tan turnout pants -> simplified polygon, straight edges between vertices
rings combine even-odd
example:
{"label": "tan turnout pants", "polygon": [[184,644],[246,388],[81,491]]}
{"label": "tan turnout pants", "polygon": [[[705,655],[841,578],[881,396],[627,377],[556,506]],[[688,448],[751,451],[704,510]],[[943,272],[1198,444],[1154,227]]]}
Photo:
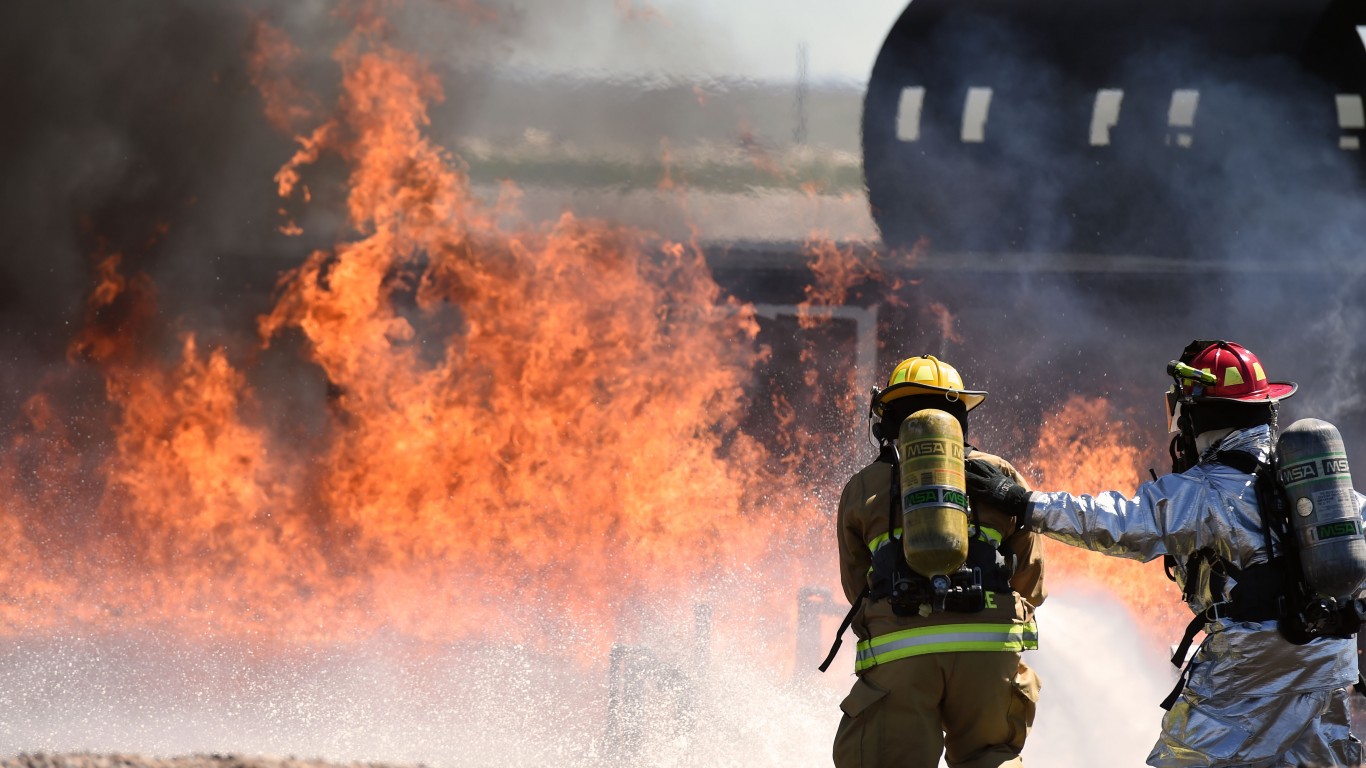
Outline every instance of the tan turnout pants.
{"label": "tan turnout pants", "polygon": [[1020,754],[1034,718],[1040,683],[1034,672],[1022,662],[1020,652],[945,652],[911,657],[865,669],[841,705],[843,713],[833,747],[835,768],[937,768],[942,752],[949,768],[993,768],[1022,766]]}

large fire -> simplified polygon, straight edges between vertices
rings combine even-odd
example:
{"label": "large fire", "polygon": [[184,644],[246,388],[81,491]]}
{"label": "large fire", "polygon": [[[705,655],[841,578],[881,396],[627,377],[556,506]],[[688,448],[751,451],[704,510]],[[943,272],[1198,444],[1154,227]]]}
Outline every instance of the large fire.
{"label": "large fire", "polygon": [[[171,365],[146,341],[156,317],[154,287],[142,277],[122,274],[117,254],[101,259],[86,328],[71,346],[72,358],[99,369],[114,438],[108,446],[82,445],[50,395],[34,394],[12,450],[3,532],[11,556],[0,569],[10,633],[78,619],[113,626],[210,624],[215,633],[336,642],[386,630],[417,638],[450,639],[493,632],[511,641],[557,647],[631,637],[640,607],[705,592],[720,575],[780,557],[794,582],[808,576],[790,568],[808,548],[807,525],[824,518],[812,508],[793,510],[778,537],[775,499],[794,498],[792,477],[772,472],[763,445],[738,429],[747,407],[745,386],[761,354],[753,310],[721,294],[697,248],[566,215],[553,225],[509,230],[499,225],[508,208],[475,199],[456,159],[425,136],[428,104],[442,97],[440,82],[416,58],[385,43],[373,19],[335,51],[344,81],[336,115],[310,131],[277,177],[281,195],[306,204],[308,166],[322,156],[338,155],[349,167],[347,211],[354,237],[281,277],[275,308],[260,319],[258,350],[206,349],[191,332],[183,334]],[[288,41],[262,27],[253,72],[272,122],[287,127],[312,114],[279,94],[313,101],[268,65],[294,61]],[[301,350],[315,368],[295,392],[257,392],[250,381],[250,362],[282,345]],[[259,401],[298,397],[297,423],[271,423]],[[72,542],[67,516],[50,510],[87,506],[89,533]]]}
{"label": "large fire", "polygon": [[[834,557],[828,507],[849,462],[812,453],[856,436],[823,441],[778,402],[750,403],[754,372],[767,358],[753,308],[722,293],[696,246],[568,215],[547,226],[516,225],[512,198],[489,202],[474,195],[458,160],[427,136],[429,105],[442,98],[442,85],[417,57],[391,46],[372,18],[335,50],[343,87],[332,117],[286,75],[297,54],[276,30],[260,28],[251,73],[276,127],[305,131],[275,180],[288,210],[309,205],[308,173],[321,158],[338,158],[347,166],[347,237],[282,277],[253,345],[208,344],[187,331],[168,348],[151,281],[123,271],[117,253],[101,256],[84,328],[71,343],[72,376],[39,383],[2,455],[4,504],[0,519],[0,631],[18,635],[81,623],[117,630],[160,625],[223,637],[338,643],[390,632],[423,641],[488,637],[572,651],[638,638],[642,614],[705,599],[721,618],[788,628],[800,585],[830,582]],[[1116,442],[1075,450],[1078,433],[1045,433],[1035,453],[1038,486],[1088,490],[1132,484],[1132,451]],[[1163,589],[1131,578],[1130,564],[1088,559],[1054,545],[1050,576],[1103,583],[1146,613]],[[842,275],[807,294],[817,306],[871,273],[835,269],[848,256],[830,245],[813,248],[815,274]],[[285,386],[264,390],[253,383],[253,367],[263,358],[300,353],[310,365]],[[781,437],[769,442],[741,429],[750,408],[775,406]],[[1075,402],[1079,424],[1101,417],[1104,402]],[[805,380],[814,380],[817,361],[807,354]],[[838,385],[858,404],[852,377]],[[103,395],[81,376],[97,371]],[[285,235],[302,230],[286,215]]]}
{"label": "large fire", "polygon": [[[1063,403],[1058,412],[1043,424],[1028,463],[1036,474],[1032,479],[1035,487],[1042,490],[1063,490],[1080,494],[1114,490],[1131,494],[1143,478],[1143,452],[1123,438],[1127,431],[1111,426],[1122,420],[1106,399],[1074,396]],[[1191,615],[1180,599],[1180,592],[1155,563],[1141,564],[1051,542],[1046,548],[1047,584],[1071,583],[1105,590],[1123,602],[1154,631],[1156,641],[1169,642],[1179,638]]]}

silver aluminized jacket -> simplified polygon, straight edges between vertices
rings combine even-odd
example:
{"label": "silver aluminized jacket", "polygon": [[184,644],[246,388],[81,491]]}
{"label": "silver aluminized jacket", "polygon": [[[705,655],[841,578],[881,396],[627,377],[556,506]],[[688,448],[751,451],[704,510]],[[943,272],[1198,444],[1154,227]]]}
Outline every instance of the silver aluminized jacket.
{"label": "silver aluminized jacket", "polygon": [[[1292,645],[1278,633],[1275,620],[1239,623],[1225,618],[1206,624],[1206,638],[1192,660],[1186,689],[1163,721],[1163,731],[1147,762],[1154,767],[1359,765],[1361,746],[1350,734],[1347,692],[1358,677],[1356,646],[1354,639],[1320,638],[1304,645]],[[1215,450],[1242,450],[1266,461],[1272,444],[1269,427],[1261,426],[1231,433],[1205,454],[1196,468],[1143,483],[1132,498],[1115,492],[1077,496],[1059,492],[1032,494],[1030,508],[1033,530],[1077,547],[1147,562],[1165,554],[1176,557],[1178,583],[1185,589],[1188,576],[1184,569],[1191,554],[1208,546],[1225,562],[1241,568],[1268,561],[1268,553],[1252,475],[1212,461]],[[1215,602],[1209,592],[1208,569],[1202,569],[1188,606],[1197,614]]]}

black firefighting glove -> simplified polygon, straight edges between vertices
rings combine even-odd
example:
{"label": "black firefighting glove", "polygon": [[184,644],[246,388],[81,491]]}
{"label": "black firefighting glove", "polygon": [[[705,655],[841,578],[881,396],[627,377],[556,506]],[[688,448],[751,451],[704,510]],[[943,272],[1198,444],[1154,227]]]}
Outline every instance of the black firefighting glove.
{"label": "black firefighting glove", "polygon": [[966,490],[972,495],[992,500],[1006,513],[1014,517],[1021,528],[1028,527],[1030,492],[1006,475],[997,466],[980,459],[969,459],[965,462]]}

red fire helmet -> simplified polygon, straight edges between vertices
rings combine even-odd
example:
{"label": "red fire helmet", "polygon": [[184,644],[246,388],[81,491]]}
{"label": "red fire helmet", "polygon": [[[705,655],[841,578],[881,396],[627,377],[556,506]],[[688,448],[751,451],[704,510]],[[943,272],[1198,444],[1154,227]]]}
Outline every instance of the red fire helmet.
{"label": "red fire helmet", "polygon": [[1194,382],[1190,395],[1196,400],[1255,402],[1260,400],[1273,402],[1292,396],[1297,389],[1297,384],[1292,382],[1269,382],[1260,360],[1251,352],[1237,343],[1222,341],[1212,343],[1193,357],[1189,362],[1190,366],[1216,377],[1215,383],[1206,385]]}

